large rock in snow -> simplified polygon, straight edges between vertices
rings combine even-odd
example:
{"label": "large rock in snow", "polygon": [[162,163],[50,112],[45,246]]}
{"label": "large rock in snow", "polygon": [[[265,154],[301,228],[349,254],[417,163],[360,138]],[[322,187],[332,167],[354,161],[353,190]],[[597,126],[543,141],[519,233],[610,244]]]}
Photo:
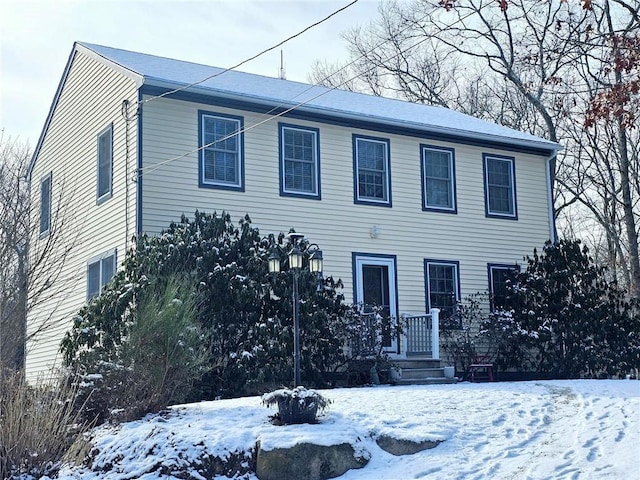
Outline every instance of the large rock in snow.
{"label": "large rock in snow", "polygon": [[258,447],[256,475],[261,480],[323,480],[340,476],[351,469],[362,468],[368,463],[368,459],[357,455],[352,445],[346,443],[330,446],[322,446],[309,443],[301,443],[290,448],[278,448],[271,450],[263,450]]}
{"label": "large rock in snow", "polygon": [[386,452],[396,456],[409,455],[428,449],[436,447],[442,441],[419,441],[419,442],[403,439],[399,439],[386,435],[382,435],[376,439],[377,445]]}

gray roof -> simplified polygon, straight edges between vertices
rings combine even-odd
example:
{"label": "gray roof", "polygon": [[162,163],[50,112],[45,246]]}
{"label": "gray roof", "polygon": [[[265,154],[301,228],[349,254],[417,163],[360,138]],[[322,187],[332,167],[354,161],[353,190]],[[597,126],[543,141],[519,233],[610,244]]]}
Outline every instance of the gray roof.
{"label": "gray roof", "polygon": [[293,108],[297,114],[309,114],[356,124],[378,125],[383,129],[388,128],[424,132],[427,138],[452,138],[473,143],[502,145],[552,155],[562,148],[559,144],[530,134],[505,127],[442,107],[432,106],[318,86],[232,70],[226,71],[221,68],[76,41],[59,85],[31,162],[30,172],[37,156],[59,98],[76,51],[82,51],[135,79],[139,86],[152,86],[170,89],[186,87],[183,91],[283,109]]}
{"label": "gray roof", "polygon": [[78,43],[100,56],[142,77],[142,84],[169,87],[179,87],[198,83],[188,89],[190,91],[264,104],[288,107],[299,105],[297,110],[397,126],[438,132],[444,134],[501,142],[552,151],[561,148],[557,143],[445,108],[380,97],[241,72],[235,70],[223,72],[221,68],[86,43]]}

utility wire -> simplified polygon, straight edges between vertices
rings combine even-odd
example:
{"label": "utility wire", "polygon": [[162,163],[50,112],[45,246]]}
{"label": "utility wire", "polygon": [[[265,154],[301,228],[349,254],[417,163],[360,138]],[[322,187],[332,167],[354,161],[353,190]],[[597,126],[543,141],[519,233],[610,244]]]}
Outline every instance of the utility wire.
{"label": "utility wire", "polygon": [[[186,157],[192,154],[197,153],[218,143],[251,130],[269,121],[276,119],[324,95],[333,91],[359,77],[364,72],[360,72],[338,85],[331,87],[315,96],[286,109],[279,113],[271,116],[258,122],[210,143],[201,146],[193,150],[147,167],[140,168],[139,173],[150,173],[162,166],[172,162]],[[327,79],[346,68],[347,68],[365,56],[389,41],[390,40],[383,40],[367,52],[355,59],[332,74],[328,75]],[[427,41],[430,37],[425,38],[409,46],[405,49],[385,59],[384,63],[401,55]],[[450,27],[465,20],[474,13],[472,13],[460,18],[447,27]],[[292,98],[296,98],[319,85],[312,85]],[[265,116],[285,105],[281,103],[262,115]],[[408,26],[399,33],[406,31],[411,26]],[[419,20],[421,21],[427,18],[428,15]],[[367,72],[376,67],[372,66]],[[164,95],[171,93],[172,92],[168,92]]]}
{"label": "utility wire", "polygon": [[200,84],[211,79],[221,75],[229,71],[234,70],[243,65],[261,56],[266,53],[275,49],[281,46],[287,42],[299,36],[318,25],[323,23],[332,17],[345,10],[358,2],[360,0],[353,0],[352,2],[339,9],[322,19],[306,27],[297,33],[292,35],[284,40],[233,66],[224,69],[201,80],[163,93],[159,95],[148,98],[139,103],[142,105],[149,102],[184,90]]}

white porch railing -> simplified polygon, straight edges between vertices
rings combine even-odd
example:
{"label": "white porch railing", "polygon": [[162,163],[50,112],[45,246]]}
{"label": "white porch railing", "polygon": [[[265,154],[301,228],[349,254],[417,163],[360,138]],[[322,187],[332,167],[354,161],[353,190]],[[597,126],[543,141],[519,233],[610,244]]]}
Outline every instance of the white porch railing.
{"label": "white porch railing", "polygon": [[407,356],[426,356],[435,359],[439,359],[439,309],[430,309],[430,314],[419,315],[403,314],[405,325],[404,345]]}

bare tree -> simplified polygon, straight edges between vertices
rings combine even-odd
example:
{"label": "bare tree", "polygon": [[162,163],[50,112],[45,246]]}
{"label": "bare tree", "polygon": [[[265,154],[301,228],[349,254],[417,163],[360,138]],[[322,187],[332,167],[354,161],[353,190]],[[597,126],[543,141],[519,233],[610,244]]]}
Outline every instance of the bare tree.
{"label": "bare tree", "polygon": [[19,369],[23,368],[26,342],[36,337],[50,327],[54,311],[47,312],[36,324],[31,325],[27,334],[27,313],[37,307],[65,288],[66,283],[61,275],[65,262],[76,243],[77,237],[69,233],[77,230],[67,228],[71,218],[67,206],[70,200],[68,196],[63,197],[63,181],[56,181],[52,186],[52,191],[58,191],[51,199],[50,223],[48,234],[39,238],[32,228],[32,221],[39,221],[39,204],[34,205],[26,176],[30,158],[27,144],[0,135],[0,266],[0,356],[0,368]]}
{"label": "bare tree", "polygon": [[[385,2],[379,9],[380,17],[366,29],[356,29],[344,35],[352,55],[351,64],[355,75],[373,91],[413,101],[445,106],[559,142],[566,148],[557,158],[555,169],[557,184],[555,200],[556,212],[562,220],[576,222],[576,211],[590,218],[589,227],[597,226],[605,235],[592,235],[593,242],[605,238],[608,262],[633,295],[640,294],[640,261],[638,257],[638,160],[637,132],[633,130],[640,80],[636,81],[640,64],[638,45],[638,1],[616,0],[600,2],[547,0],[416,0],[412,2]],[[568,225],[568,231],[581,235],[575,225]]]}

